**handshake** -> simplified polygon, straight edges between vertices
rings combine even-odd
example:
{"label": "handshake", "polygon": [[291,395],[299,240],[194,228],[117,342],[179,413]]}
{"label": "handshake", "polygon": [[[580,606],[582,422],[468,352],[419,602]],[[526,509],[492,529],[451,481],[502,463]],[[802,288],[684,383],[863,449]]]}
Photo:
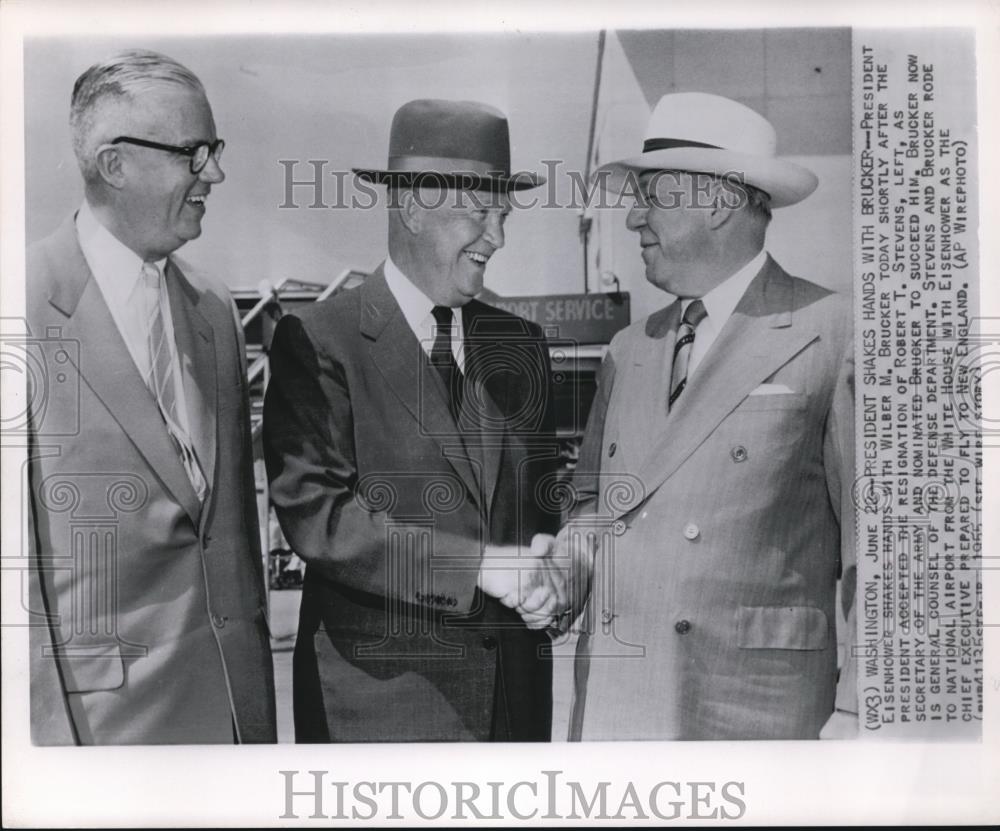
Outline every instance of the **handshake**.
{"label": "handshake", "polygon": [[537,534],[533,537],[529,551],[517,546],[487,546],[484,552],[478,580],[479,588],[519,614],[529,629],[548,629],[563,635],[582,610],[589,593],[597,540],[594,530],[569,523],[555,537],[549,534]]}

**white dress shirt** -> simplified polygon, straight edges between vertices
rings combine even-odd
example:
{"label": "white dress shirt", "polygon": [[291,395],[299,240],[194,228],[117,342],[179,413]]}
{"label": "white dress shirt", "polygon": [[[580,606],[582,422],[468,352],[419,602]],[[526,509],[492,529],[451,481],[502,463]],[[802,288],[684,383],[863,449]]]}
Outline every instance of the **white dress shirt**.
{"label": "white dress shirt", "polygon": [[[384,271],[389,288],[401,308],[407,322],[426,354],[430,356],[436,333],[436,322],[432,314],[432,310],[436,304],[405,276],[387,255]],[[461,307],[453,307],[454,323],[451,334],[451,347],[457,365],[464,373],[464,343]]]}
{"label": "white dress shirt", "polygon": [[[708,292],[701,298],[707,314],[697,328],[688,364],[687,377],[691,377],[727,322],[755,276],[759,273],[766,260],[766,250],[761,250],[753,259],[731,276]],[[694,298],[682,300],[682,316],[683,314]]]}
{"label": "white dress shirt", "polygon": [[[132,358],[144,381],[148,379],[150,370],[149,335],[146,326],[154,297],[148,296],[142,274],[142,259],[120,241],[100,223],[85,199],[76,217],[76,228],[81,250]],[[167,296],[165,267],[167,262],[166,258],[155,263],[160,271],[160,302],[165,334],[171,351],[178,424],[187,438],[190,434],[190,420],[177,352],[170,304]]]}

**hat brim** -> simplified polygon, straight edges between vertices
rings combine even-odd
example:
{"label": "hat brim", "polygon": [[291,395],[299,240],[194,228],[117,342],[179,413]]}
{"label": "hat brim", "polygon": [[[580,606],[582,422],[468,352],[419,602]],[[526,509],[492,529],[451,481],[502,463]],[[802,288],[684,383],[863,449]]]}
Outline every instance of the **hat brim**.
{"label": "hat brim", "polygon": [[620,194],[629,191],[634,191],[638,174],[651,170],[675,170],[692,173],[706,173],[723,178],[728,177],[757,188],[769,194],[772,208],[786,207],[801,201],[813,193],[818,185],[818,177],[808,169],[784,159],[763,157],[737,153],[721,149],[684,147],[656,150],[631,158],[608,163],[598,168],[594,174],[602,186],[614,193]]}
{"label": "hat brim", "polygon": [[443,189],[459,189],[479,191],[500,192],[519,191],[534,188],[542,185],[546,182],[545,178],[529,172],[520,172],[507,176],[493,176],[474,173],[446,173],[434,171],[395,171],[352,168],[352,172],[364,181],[398,187],[425,187]]}

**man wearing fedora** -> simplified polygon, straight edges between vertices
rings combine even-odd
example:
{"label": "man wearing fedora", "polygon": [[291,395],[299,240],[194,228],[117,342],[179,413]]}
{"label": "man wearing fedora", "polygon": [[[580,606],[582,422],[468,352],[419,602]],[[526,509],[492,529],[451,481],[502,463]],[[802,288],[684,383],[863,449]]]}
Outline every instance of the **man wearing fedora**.
{"label": "man wearing fedora", "polygon": [[[387,185],[389,200],[388,257],[361,286],[280,320],[271,349],[272,378],[265,401],[264,440],[271,493],[284,534],[307,564],[294,666],[295,726],[298,741],[548,741],[551,727],[551,668],[545,631],[565,596],[562,575],[532,542],[535,533],[555,530],[559,517],[537,497],[556,467],[547,344],[539,327],[477,301],[489,258],[502,246],[510,192],[543,184],[538,176],[510,173],[508,123],[502,113],[478,103],[417,99],[399,108],[392,123],[387,170],[354,170],[363,180]],[[520,550],[513,563],[501,557]]]}
{"label": "man wearing fedora", "polygon": [[[595,560],[592,591],[578,644],[575,697],[569,736],[575,739],[801,739],[850,734],[857,720],[854,661],[846,659],[837,684],[837,576],[849,650],[854,641],[855,529],[853,507],[853,375],[852,318],[848,299],[787,273],[765,251],[765,234],[772,208],[791,206],[810,195],[818,183],[813,173],[775,156],[775,130],[762,116],[734,101],[701,92],[665,95],[655,108],[641,155],[604,166],[597,174],[607,189],[637,196],[626,226],[638,234],[648,281],[677,298],[669,306],[619,332],[609,347],[576,472],[577,522],[599,519],[610,526]],[[635,482],[628,497],[612,499],[609,490],[625,479]]]}

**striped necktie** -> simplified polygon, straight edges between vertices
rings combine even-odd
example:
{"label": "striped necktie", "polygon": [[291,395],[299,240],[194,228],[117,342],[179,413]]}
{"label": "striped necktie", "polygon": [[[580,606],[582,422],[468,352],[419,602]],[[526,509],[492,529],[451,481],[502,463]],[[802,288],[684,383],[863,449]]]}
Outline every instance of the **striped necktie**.
{"label": "striped necktie", "polygon": [[688,366],[695,337],[695,331],[698,325],[707,315],[702,299],[697,299],[690,303],[684,313],[678,330],[674,348],[670,393],[668,404],[668,412],[687,385]]}
{"label": "striped necktie", "polygon": [[147,327],[149,354],[149,368],[146,382],[157,403],[171,439],[200,502],[204,501],[208,489],[207,483],[193,449],[190,438],[180,424],[178,417],[178,403],[176,398],[174,356],[164,323],[162,305],[165,301],[160,270],[156,264],[143,262],[142,273],[148,301]]}

